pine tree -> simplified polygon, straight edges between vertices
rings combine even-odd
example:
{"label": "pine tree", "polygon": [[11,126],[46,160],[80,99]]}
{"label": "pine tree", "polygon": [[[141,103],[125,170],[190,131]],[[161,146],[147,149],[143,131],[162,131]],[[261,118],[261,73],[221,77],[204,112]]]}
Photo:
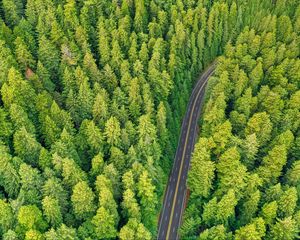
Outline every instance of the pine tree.
{"label": "pine tree", "polygon": [[23,79],[21,75],[15,68],[11,68],[8,73],[8,82],[4,83],[1,89],[2,99],[3,102],[5,107],[8,108],[14,103],[22,107],[27,113],[30,117],[35,118],[36,109],[35,108],[34,103],[36,96],[34,89],[30,86],[28,82]]}
{"label": "pine tree", "polygon": [[67,158],[63,160],[62,169],[63,182],[69,187],[71,188],[75,186],[78,183],[87,179],[86,173],[74,162],[75,161]]}
{"label": "pine tree", "polygon": [[263,158],[261,166],[258,168],[258,172],[260,176],[265,182],[269,184],[273,182],[274,183],[281,174],[283,168],[286,163],[287,159],[287,154],[285,146],[281,145],[278,145],[268,152],[268,155]]}
{"label": "pine tree", "polygon": [[93,84],[100,82],[101,77],[102,77],[95,60],[91,52],[87,51],[84,57],[83,62],[83,66],[89,78]]}
{"label": "pine tree", "polygon": [[104,164],[103,154],[101,153],[99,153],[93,157],[92,162],[91,174],[94,176],[96,176],[100,174],[103,170]]}
{"label": "pine tree", "polygon": [[35,60],[34,60],[32,55],[22,38],[18,37],[17,37],[14,43],[15,43],[16,49],[16,57],[18,62],[22,68],[22,70],[25,72],[28,68],[32,68],[31,69],[35,66]]}
{"label": "pine tree", "polygon": [[57,178],[52,177],[47,180],[42,187],[42,193],[43,191],[44,200],[47,196],[50,199],[54,199],[58,201],[58,204],[62,214],[66,212],[68,204],[68,192],[64,189],[62,184],[61,181]]}
{"label": "pine tree", "polygon": [[261,212],[260,214],[263,218],[266,224],[272,224],[275,219],[277,215],[277,213],[278,205],[276,201],[272,201],[274,202],[266,203],[264,204],[261,210]]}
{"label": "pine tree", "polygon": [[285,42],[289,42],[290,38],[291,39],[293,28],[292,23],[289,17],[283,15],[282,17],[281,15],[277,21],[277,28],[276,37],[277,37],[279,41]]}
{"label": "pine tree", "polygon": [[94,121],[84,120],[81,124],[79,132],[79,135],[77,135],[77,143],[83,155],[87,152],[90,156],[94,156],[96,154],[97,154],[103,150],[103,134],[99,128],[95,125]]}
{"label": "pine tree", "polygon": [[228,223],[228,218],[234,216],[234,209],[237,203],[237,200],[234,192],[231,188],[221,199],[219,202],[218,202],[216,197],[212,198],[208,203],[204,205],[204,210],[202,215],[203,219],[203,221],[207,224],[205,225],[212,226],[218,224],[222,224],[227,225]]}
{"label": "pine tree", "polygon": [[218,225],[211,228],[205,230],[200,234],[199,239],[200,240],[212,240],[218,238],[216,239],[224,240],[232,238],[231,233],[227,233],[225,228],[224,225]]}
{"label": "pine tree", "polygon": [[146,66],[147,66],[149,60],[148,49],[147,45],[146,43],[142,43],[141,48],[139,54],[139,58],[145,67]]}
{"label": "pine tree", "polygon": [[151,233],[145,228],[143,224],[138,222],[137,220],[133,218],[128,221],[127,224],[122,227],[120,231],[120,239],[125,240],[125,239],[132,240],[136,239],[141,240],[150,240],[151,238]]}
{"label": "pine tree", "polygon": [[51,41],[44,36],[42,36],[39,40],[39,45],[38,56],[41,63],[43,64],[50,74],[53,80],[55,79],[56,73],[58,69],[60,60],[59,56],[59,52],[55,45],[51,43]]}
{"label": "pine tree", "polygon": [[48,226],[47,225],[42,216],[42,213],[39,208],[35,205],[25,205],[20,207],[17,218],[18,219],[18,223],[27,230],[33,229],[42,230],[46,230],[44,229]]}
{"label": "pine tree", "polygon": [[9,150],[7,146],[3,145],[2,141],[1,143],[0,141],[0,156],[1,154],[0,163],[0,186],[4,188],[4,192],[10,197],[17,196],[19,192],[20,186],[20,177],[16,168],[13,163],[13,159],[11,155],[9,154]]}
{"label": "pine tree", "polygon": [[257,218],[251,223],[237,230],[235,234],[235,240],[242,240],[240,239],[247,240],[258,240],[263,239],[264,235],[265,237],[265,232],[266,230],[264,220],[261,218]]}
{"label": "pine tree", "polygon": [[77,15],[76,2],[77,1],[72,0],[68,0],[64,6],[64,24],[65,24],[67,28],[72,28],[70,29],[75,30],[76,28],[79,24],[79,20]]}
{"label": "pine tree", "polygon": [[134,192],[130,189],[127,189],[123,194],[123,200],[122,204],[121,204],[124,210],[124,216],[128,219],[132,218],[136,219],[140,221],[141,219],[140,207],[139,206],[135,197],[135,196]]}
{"label": "pine tree", "polygon": [[265,112],[261,112],[259,113],[255,113],[249,120],[245,129],[245,134],[248,135],[255,133],[259,142],[260,146],[262,146],[267,143],[266,142],[270,140],[271,136],[272,128],[272,124],[269,118],[269,115]]}
{"label": "pine tree", "polygon": [[94,226],[94,230],[97,237],[99,239],[115,238],[117,236],[117,232],[116,230],[113,216],[103,207],[101,207],[97,210],[97,214],[93,217],[92,222],[92,223]]}
{"label": "pine tree", "polygon": [[118,146],[120,143],[120,139],[121,133],[120,124],[116,117],[111,117],[106,123],[105,125],[105,129],[104,133],[106,137],[108,143],[112,146]]}
{"label": "pine tree", "polygon": [[4,0],[3,3],[3,8],[5,15],[5,19],[11,27],[15,26],[20,21],[23,10],[23,1],[19,0]]}
{"label": "pine tree", "polygon": [[188,185],[193,195],[207,198],[209,195],[212,188],[213,181],[215,173],[215,164],[211,161],[210,156],[210,150],[207,145],[209,140],[204,138],[200,138],[198,142],[195,147],[195,148],[191,162],[191,167],[188,179]]}
{"label": "pine tree", "polygon": [[278,203],[278,216],[282,218],[292,216],[296,208],[297,204],[298,197],[297,195],[297,191],[295,187],[291,187],[284,191],[284,192],[280,197],[277,203]]}
{"label": "pine tree", "polygon": [[280,220],[280,218],[276,223],[276,224],[271,227],[270,234],[270,239],[278,240],[280,239],[284,239],[291,240],[296,238],[297,236],[297,228],[296,223],[294,219],[290,217]]}
{"label": "pine tree", "polygon": [[12,66],[17,66],[17,64],[15,59],[13,56],[11,51],[8,47],[6,43],[2,40],[0,40],[0,53],[1,65],[0,65],[2,70],[0,74],[0,86],[2,86],[5,81],[6,81],[8,77],[8,73]]}
{"label": "pine tree", "polygon": [[133,118],[133,119],[137,119],[140,116],[141,112],[142,99],[140,93],[140,86],[138,78],[135,78],[131,80],[129,88],[129,98],[130,104],[129,109],[130,113]]}
{"label": "pine tree", "polygon": [[121,65],[123,58],[123,54],[122,52],[119,44],[116,40],[112,42],[111,57],[111,65],[115,72],[119,74],[119,69]]}
{"label": "pine tree", "polygon": [[71,199],[75,215],[78,219],[85,219],[92,215],[93,214],[95,205],[94,204],[94,194],[86,182],[78,182],[73,188],[73,195],[72,193]]}
{"label": "pine tree", "polygon": [[25,235],[25,240],[43,240],[43,236],[42,233],[36,230],[31,229],[27,231]]}
{"label": "pine tree", "polygon": [[43,212],[48,223],[52,225],[50,226],[56,227],[60,226],[63,221],[62,214],[60,209],[59,202],[57,199],[50,197],[47,196],[43,199],[42,203],[43,207]]}
{"label": "pine tree", "polygon": [[288,184],[292,186],[296,186],[298,185],[300,181],[300,177],[299,173],[300,169],[300,161],[295,161],[292,166],[288,171],[286,175],[286,180]]}
{"label": "pine tree", "polygon": [[[139,145],[143,151],[148,152],[149,146],[150,144],[156,142],[156,129],[150,118],[149,115],[144,115],[139,118],[138,135],[139,133]],[[146,147],[147,145],[148,147],[148,148]]]}
{"label": "pine tree", "polygon": [[163,102],[160,102],[160,104],[158,106],[157,114],[156,118],[157,130],[157,134],[160,140],[160,144],[162,147],[163,150],[165,147],[168,143],[167,140],[168,142],[169,133],[167,127],[167,111],[165,106]]}
{"label": "pine tree", "polygon": [[14,218],[12,209],[9,203],[8,204],[5,200],[1,199],[0,202],[0,234],[2,235],[8,231],[10,229],[11,229],[13,224]]}
{"label": "pine tree", "polygon": [[94,120],[99,126],[103,126],[107,119],[109,114],[109,108],[108,110],[109,104],[108,100],[109,102],[108,96],[104,88],[102,92],[97,94],[95,98],[92,110]]}
{"label": "pine tree", "polygon": [[40,186],[43,185],[43,179],[40,173],[37,168],[34,168],[29,165],[22,163],[20,166],[19,170],[20,180],[21,185],[20,194],[23,198],[25,203],[33,204],[37,204],[40,202],[41,198],[41,191]]}
{"label": "pine tree", "polygon": [[135,12],[134,23],[134,27],[136,32],[144,32],[146,29],[146,24],[148,20],[148,15],[145,7],[145,3],[144,0],[140,1],[136,1],[136,0],[134,1],[135,7]]}
{"label": "pine tree", "polygon": [[12,134],[13,133],[12,124],[9,120],[8,117],[8,113],[2,108],[0,108],[0,126],[1,130],[0,137],[0,141],[7,142],[10,137]]}
{"label": "pine tree", "polygon": [[146,227],[151,230],[152,230],[153,226],[155,226],[154,221],[155,223],[155,210],[157,202],[157,196],[155,190],[155,185],[154,187],[147,171],[143,171],[139,178],[137,186],[138,191],[138,195],[141,199],[140,202],[142,208],[141,209],[143,222],[145,226]]}
{"label": "pine tree", "polygon": [[104,24],[103,19],[100,18],[98,26],[98,30],[99,42],[98,47],[100,55],[100,62],[102,66],[105,66],[110,60],[111,55],[110,50],[110,42],[107,30],[106,29]]}
{"label": "pine tree", "polygon": [[14,133],[14,148],[19,157],[21,157],[24,161],[33,165],[37,164],[41,148],[41,145],[40,145],[32,134],[28,133],[25,127],[23,127]]}

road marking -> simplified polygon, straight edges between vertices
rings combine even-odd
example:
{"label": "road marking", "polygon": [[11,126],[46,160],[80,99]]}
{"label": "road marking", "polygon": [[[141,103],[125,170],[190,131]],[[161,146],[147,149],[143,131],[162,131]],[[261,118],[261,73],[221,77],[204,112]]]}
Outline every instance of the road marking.
{"label": "road marking", "polygon": [[[187,124],[186,118],[187,114],[183,119],[180,135],[180,136],[184,136],[182,134],[182,130],[186,131],[185,127]],[[165,206],[167,202],[167,197],[168,195],[171,182],[171,177],[169,180],[170,184],[168,184],[166,191],[166,195],[164,201],[163,206]],[[162,224],[162,218],[164,215],[165,209],[167,208],[163,207],[162,213],[161,215],[159,227],[158,232],[158,238],[159,240],[159,235]],[[200,81],[198,81],[197,84],[193,90],[192,93],[191,99],[193,99],[194,95],[198,89],[199,86],[201,86],[200,83]],[[202,75],[203,78],[205,78],[210,75],[214,72],[214,71],[213,67],[212,70],[210,70]],[[178,148],[175,155],[175,156],[177,156],[178,153]],[[216,65],[216,63],[214,63],[213,62],[212,67]],[[175,159],[174,165],[177,161],[177,157]],[[181,147],[182,145],[181,143],[177,144]],[[188,109],[188,113],[190,109],[190,107],[189,106]],[[166,230],[163,230],[163,234],[165,231]],[[180,217],[182,217],[181,215]],[[205,83],[206,85],[206,82]],[[182,139],[183,141],[183,138]],[[173,193],[173,190],[172,191]]]}
{"label": "road marking", "polygon": [[[183,162],[186,150],[187,140],[189,136],[191,126],[191,122],[192,118],[190,115],[189,120],[188,129],[184,145],[183,153],[180,166],[179,173],[177,180],[176,188],[172,206],[171,214],[167,232],[166,239],[169,239],[171,225],[173,221],[174,209],[177,196],[178,192],[179,183],[181,176],[182,172]],[[207,78],[207,80],[203,83],[196,96],[196,100],[197,100],[202,90],[209,78]],[[194,101],[191,111],[192,112],[194,112],[195,104],[198,101]],[[173,230],[175,231],[174,228]],[[185,177],[184,178],[185,180]]]}
{"label": "road marking", "polygon": [[[184,199],[182,202],[181,210],[179,222],[178,224],[179,224],[180,226],[182,217],[183,205],[185,201],[186,197],[186,195],[187,191],[185,189],[184,196],[183,200]],[[177,232],[176,239],[177,240],[179,235],[178,234]]]}
{"label": "road marking", "polygon": [[172,232],[174,233],[175,232],[175,228],[174,226]]}

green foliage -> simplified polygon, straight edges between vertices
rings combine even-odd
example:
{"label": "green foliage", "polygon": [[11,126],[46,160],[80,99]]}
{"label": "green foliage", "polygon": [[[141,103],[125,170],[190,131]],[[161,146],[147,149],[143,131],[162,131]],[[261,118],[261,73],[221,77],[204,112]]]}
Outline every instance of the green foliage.
{"label": "green foliage", "polygon": [[48,223],[55,227],[57,227],[61,225],[63,219],[62,218],[61,209],[60,211],[59,201],[56,199],[55,198],[46,196],[43,200],[42,202],[43,206],[43,211],[46,219]]}
{"label": "green foliage", "polygon": [[11,208],[10,204],[1,199],[0,202],[0,229],[1,235],[2,235],[8,231],[12,226],[14,219],[13,213]]}
{"label": "green foliage", "polygon": [[222,225],[217,225],[202,232],[198,238],[200,240],[211,240],[218,239],[222,240],[231,239],[231,234],[227,233],[226,232],[226,228]]}
{"label": "green foliage", "polygon": [[137,219],[131,218],[126,225],[124,225],[120,231],[119,237],[123,240],[136,240],[134,239],[141,240],[150,240],[151,238],[151,233],[146,229],[142,223],[138,223]]}
{"label": "green foliage", "polygon": [[100,207],[97,211],[96,215],[93,217],[92,222],[94,226],[94,230],[96,235],[98,239],[102,239],[113,238],[117,236],[117,232],[115,226],[114,219],[113,215],[108,212],[104,207]]}
{"label": "green foliage", "polygon": [[214,179],[215,165],[210,159],[209,140],[202,137],[196,145],[195,148],[192,160],[191,161],[192,167],[189,174],[188,185],[192,192],[192,194],[196,194],[198,196],[202,196],[206,198],[208,197],[212,188],[212,184]]}
{"label": "green foliage", "polygon": [[218,201],[216,197],[212,199],[205,205],[204,206],[203,216],[202,217],[204,222],[209,226],[220,224],[224,224],[227,225],[230,217],[234,217],[234,209],[237,203],[237,200],[233,190],[231,189],[230,189],[227,194],[226,194],[222,197],[220,201]]}
{"label": "green foliage", "polygon": [[33,229],[40,230],[45,230],[45,229],[47,226],[42,216],[42,213],[38,207],[34,205],[28,205],[20,207],[18,214],[18,223],[27,230]]}
{"label": "green foliage", "polygon": [[[270,5],[265,1],[253,2],[253,6],[249,8],[248,16],[241,23],[247,26],[239,35],[225,46],[225,56],[218,58],[218,65],[208,84],[200,130],[200,137],[194,151],[188,178],[188,185],[191,191],[186,214],[181,231],[183,239],[195,239],[198,235],[200,239],[296,239],[299,235],[298,217],[297,213],[299,193],[299,145],[299,99],[298,95],[299,81],[298,73],[299,49],[294,48],[294,43],[299,36],[295,29],[297,20],[293,12],[280,10],[280,6],[288,5],[286,1],[279,1]],[[214,20],[218,4],[214,5],[209,13],[207,26],[208,42],[213,48],[217,41],[214,37],[216,26]],[[237,5],[233,2],[229,14],[236,14]],[[249,12],[260,6],[259,14]],[[201,218],[203,220],[191,225],[192,220]],[[189,213],[190,209],[194,209],[193,215]],[[225,235],[232,230],[232,236]],[[292,55],[289,49],[295,49]],[[212,53],[218,51],[215,47]]]}
{"label": "green foliage", "polygon": [[299,51],[300,11],[296,1],[193,1],[163,1],[145,0],[97,1],[3,0],[0,4],[0,229],[0,239],[87,239],[151,239],[156,237],[157,221],[165,182],[176,148],[180,125],[194,81],[202,70],[219,55],[218,66],[208,85],[200,131],[202,135],[194,151],[188,182],[191,193],[189,205],[182,231],[182,238],[219,239],[239,239],[276,237],[285,232],[282,238],[292,238],[299,229],[295,213],[298,209],[300,142],[299,132],[300,120],[299,96],[300,68]]}
{"label": "green foliage", "polygon": [[92,215],[95,207],[94,202],[94,194],[86,182],[80,182],[75,185],[73,189],[73,193],[71,197],[71,199],[75,215],[77,217],[80,219],[84,219]]}
{"label": "green foliage", "polygon": [[291,240],[297,238],[298,234],[296,223],[296,221],[290,217],[277,221],[271,228],[270,233],[270,237],[268,238],[276,240],[283,239]]}
{"label": "green foliage", "polygon": [[235,239],[238,240],[258,240],[263,239],[263,238],[265,235],[265,230],[266,232],[264,221],[262,218],[257,218],[251,223],[237,230],[235,234]]}

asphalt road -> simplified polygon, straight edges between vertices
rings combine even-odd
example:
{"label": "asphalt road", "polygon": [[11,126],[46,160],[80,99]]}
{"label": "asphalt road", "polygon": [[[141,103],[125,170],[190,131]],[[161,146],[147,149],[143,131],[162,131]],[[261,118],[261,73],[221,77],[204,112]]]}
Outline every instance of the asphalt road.
{"label": "asphalt road", "polygon": [[201,108],[201,102],[204,96],[205,88],[207,82],[209,78],[213,73],[215,69],[215,64],[212,64],[200,77],[193,91],[189,101],[186,114],[182,123],[180,137],[174,161],[172,170],[170,174],[164,198],[163,207],[160,214],[157,239],[162,240],[168,239],[175,240],[179,238],[178,234],[178,230],[180,226],[184,208],[184,203],[187,189],[186,184],[187,176],[192,152],[194,148],[196,135],[196,130]]}

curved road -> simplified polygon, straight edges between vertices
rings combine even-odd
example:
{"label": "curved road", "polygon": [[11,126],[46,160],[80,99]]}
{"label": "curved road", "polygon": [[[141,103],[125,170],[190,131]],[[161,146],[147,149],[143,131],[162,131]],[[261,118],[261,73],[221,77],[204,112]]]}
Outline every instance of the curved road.
{"label": "curved road", "polygon": [[214,63],[208,68],[207,68],[198,81],[193,91],[189,101],[186,114],[182,123],[180,138],[178,145],[172,170],[170,175],[165,194],[162,211],[160,215],[158,229],[157,240],[175,240],[179,238],[178,233],[184,208],[184,204],[186,193],[186,181],[192,152],[194,148],[196,135],[196,130],[201,107],[201,102],[204,96],[205,88],[207,82],[209,78],[214,72],[216,64]]}

